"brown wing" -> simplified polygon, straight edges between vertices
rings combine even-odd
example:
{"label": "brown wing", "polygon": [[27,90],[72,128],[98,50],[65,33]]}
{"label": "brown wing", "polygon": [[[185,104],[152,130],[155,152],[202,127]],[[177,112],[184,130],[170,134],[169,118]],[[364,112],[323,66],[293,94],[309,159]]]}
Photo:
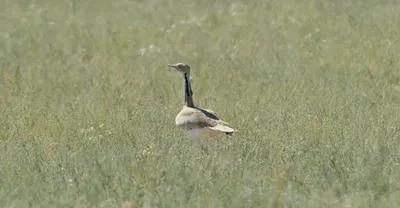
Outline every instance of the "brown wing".
{"label": "brown wing", "polygon": [[184,108],[178,115],[176,121],[177,125],[183,128],[188,129],[208,127],[211,129],[227,133],[231,133],[235,131],[232,126],[231,126],[227,123],[221,120],[212,110],[197,108]]}
{"label": "brown wing", "polygon": [[217,113],[210,109],[203,109],[203,110],[208,112],[214,115],[220,120],[222,120],[221,115],[220,117]]}
{"label": "brown wing", "polygon": [[220,117],[213,111],[209,109],[204,109],[196,108],[199,110],[206,116],[204,117],[203,117],[205,124],[210,128],[214,130],[220,131],[222,132],[231,133],[235,131],[231,125],[224,121],[220,119]]}

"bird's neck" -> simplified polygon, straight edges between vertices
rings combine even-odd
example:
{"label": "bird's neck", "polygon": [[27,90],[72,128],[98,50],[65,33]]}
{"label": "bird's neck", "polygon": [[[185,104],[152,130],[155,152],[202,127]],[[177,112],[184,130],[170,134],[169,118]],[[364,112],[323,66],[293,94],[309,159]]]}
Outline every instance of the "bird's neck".
{"label": "bird's neck", "polygon": [[184,82],[184,102],[185,106],[190,107],[194,107],[193,98],[192,99],[193,93],[191,87],[189,76],[191,75],[189,73],[185,73],[183,74]]}

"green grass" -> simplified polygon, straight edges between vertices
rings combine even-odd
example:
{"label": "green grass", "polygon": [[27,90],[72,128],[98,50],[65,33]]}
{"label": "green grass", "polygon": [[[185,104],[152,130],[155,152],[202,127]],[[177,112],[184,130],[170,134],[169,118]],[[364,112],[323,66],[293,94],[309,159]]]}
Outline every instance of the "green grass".
{"label": "green grass", "polygon": [[[158,1],[154,0],[144,1],[63,1],[38,0],[33,3],[7,0],[0,3],[0,175],[0,203],[2,207],[288,207],[400,207],[400,4],[395,1],[356,0],[318,1],[273,0],[269,1]],[[175,126],[175,117],[183,105],[183,85],[181,76],[166,65],[177,62],[188,63],[192,69],[194,99],[198,106],[212,109],[239,130],[233,138],[220,137],[210,142],[211,154],[207,155]]]}

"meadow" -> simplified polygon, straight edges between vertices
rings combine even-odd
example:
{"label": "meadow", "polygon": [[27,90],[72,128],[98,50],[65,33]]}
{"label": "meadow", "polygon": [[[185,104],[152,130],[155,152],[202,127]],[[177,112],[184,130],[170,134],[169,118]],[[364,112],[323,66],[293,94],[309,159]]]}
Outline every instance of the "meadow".
{"label": "meadow", "polygon": [[[400,2],[387,0],[319,1],[276,0],[234,1],[157,0],[77,1],[56,0],[16,1],[0,1],[0,207],[311,207],[400,207]],[[195,105],[213,110],[238,130],[232,138],[221,135],[208,143],[210,154],[206,154],[175,126],[175,117],[183,105],[183,83],[181,75],[166,65],[179,62],[190,64]]]}

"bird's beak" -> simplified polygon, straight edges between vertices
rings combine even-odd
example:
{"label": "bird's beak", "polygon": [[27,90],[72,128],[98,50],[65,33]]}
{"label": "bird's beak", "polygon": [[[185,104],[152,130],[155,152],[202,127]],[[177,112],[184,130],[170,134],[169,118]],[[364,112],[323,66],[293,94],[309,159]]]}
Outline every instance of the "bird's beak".
{"label": "bird's beak", "polygon": [[179,72],[181,72],[178,68],[176,64],[168,64],[168,68],[169,67],[173,68]]}

